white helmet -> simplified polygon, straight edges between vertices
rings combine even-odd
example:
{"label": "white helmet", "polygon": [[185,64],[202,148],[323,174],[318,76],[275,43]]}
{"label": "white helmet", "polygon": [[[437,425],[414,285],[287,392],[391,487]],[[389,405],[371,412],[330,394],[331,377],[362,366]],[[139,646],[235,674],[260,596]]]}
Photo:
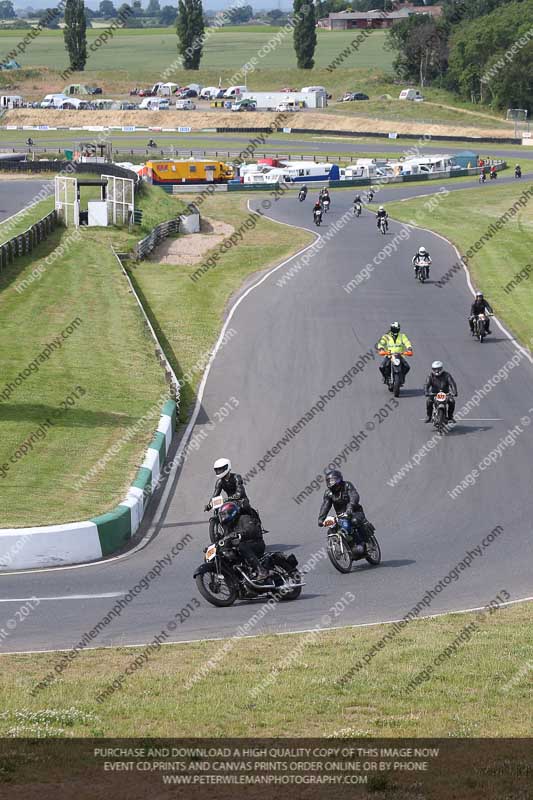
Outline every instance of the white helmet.
{"label": "white helmet", "polygon": [[443,363],[440,361],[434,361],[431,366],[432,370],[435,374],[439,374],[442,372],[443,368]]}
{"label": "white helmet", "polygon": [[384,211],[384,207],[383,206],[379,206],[379,210],[378,208],[379,211]]}
{"label": "white helmet", "polygon": [[231,470],[231,463],[229,459],[225,458],[221,458],[216,460],[213,467],[216,475],[219,478],[226,476]]}
{"label": "white helmet", "polygon": [[424,256],[427,255],[427,251],[423,246],[419,248],[418,253],[420,256]]}

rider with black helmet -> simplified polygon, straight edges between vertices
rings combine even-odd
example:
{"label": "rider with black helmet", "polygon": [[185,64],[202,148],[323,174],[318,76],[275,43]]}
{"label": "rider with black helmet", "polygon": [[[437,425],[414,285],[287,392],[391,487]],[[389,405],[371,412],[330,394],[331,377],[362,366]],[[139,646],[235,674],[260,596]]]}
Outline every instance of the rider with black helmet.
{"label": "rider with black helmet", "polygon": [[261,529],[260,523],[248,513],[242,511],[238,503],[234,501],[228,501],[221,506],[218,513],[219,522],[224,531],[224,537],[234,537],[239,540],[237,547],[242,558],[246,562],[254,569],[258,580],[264,580],[268,577],[268,573],[260,563],[259,558],[264,555],[265,545]]}
{"label": "rider with black helmet", "polygon": [[339,470],[332,470],[325,475],[326,487],[318,519],[318,524],[321,528],[332,506],[337,514],[344,514],[352,524],[352,532],[355,542],[355,551],[360,556],[364,551],[364,538],[360,529],[366,518],[360,502],[360,496],[354,485],[349,481],[345,480]]}
{"label": "rider with black helmet", "polygon": [[432,365],[431,371],[426,380],[425,388],[426,402],[426,423],[432,422],[433,398],[438,392],[442,391],[448,393],[448,422],[454,422],[455,400],[452,398],[457,397],[457,386],[451,374],[444,371],[442,361],[434,361]]}

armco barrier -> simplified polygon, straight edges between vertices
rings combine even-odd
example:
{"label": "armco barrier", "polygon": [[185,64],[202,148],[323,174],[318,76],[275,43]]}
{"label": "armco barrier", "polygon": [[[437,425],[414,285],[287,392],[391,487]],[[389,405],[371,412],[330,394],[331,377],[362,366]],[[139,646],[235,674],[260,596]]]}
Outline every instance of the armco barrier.
{"label": "armco barrier", "polygon": [[[390,133],[370,131],[349,131],[343,130],[291,128],[291,134],[307,134],[323,136],[365,138],[390,138]],[[522,144],[522,139],[512,138],[455,136],[438,134],[429,138],[428,140],[447,141],[501,144]],[[274,132],[271,127],[238,128],[234,127],[216,127],[216,133],[283,133],[283,128],[276,128]],[[427,134],[420,133],[416,134],[398,133],[394,139],[395,141],[403,139],[418,140]]]}
{"label": "armco barrier", "polygon": [[158,225],[143,239],[136,244],[134,250],[134,255],[137,260],[141,260],[150,254],[162,241],[170,236],[179,232],[179,219],[173,219]]}
{"label": "armco barrier", "polygon": [[54,210],[32,225],[24,232],[13,237],[0,245],[0,272],[15,260],[15,258],[31,253],[38,244],[47,238],[48,234],[55,229],[58,224],[58,218],[56,210]]}
{"label": "armco barrier", "polygon": [[19,529],[0,529],[0,571],[6,571],[82,563],[97,560],[110,555],[125,546],[138,529],[157,483],[164,461],[169,449],[176,424],[176,403],[170,400],[164,405],[157,430],[135,479],[124,500],[112,511],[89,520],[65,524]]}

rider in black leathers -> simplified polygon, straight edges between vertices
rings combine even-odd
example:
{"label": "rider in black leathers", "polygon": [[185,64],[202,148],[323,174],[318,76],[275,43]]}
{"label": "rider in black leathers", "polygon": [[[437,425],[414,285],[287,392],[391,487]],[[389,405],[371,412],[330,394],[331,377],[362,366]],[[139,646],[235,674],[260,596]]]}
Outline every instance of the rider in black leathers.
{"label": "rider in black leathers", "polygon": [[426,423],[432,422],[433,400],[434,395],[441,391],[445,392],[449,395],[448,402],[448,422],[454,422],[455,400],[452,398],[457,397],[457,385],[451,374],[443,370],[442,362],[433,362],[432,369],[426,380],[425,388],[426,402]]}
{"label": "rider in black leathers", "polygon": [[364,512],[360,502],[360,496],[354,485],[349,481],[344,480],[342,474],[337,469],[326,473],[326,484],[327,488],[324,494],[318,518],[318,524],[321,528],[325,520],[332,506],[333,506],[337,515],[344,513],[352,524],[352,532],[356,546],[356,553],[361,554],[364,550],[365,539],[361,531],[362,525],[366,520]]}
{"label": "rider in black leathers", "polygon": [[[214,488],[212,497],[216,497],[225,492],[228,501],[232,500],[238,503],[242,513],[257,519],[261,525],[260,517],[256,509],[252,508],[244,486],[242,476],[238,473],[231,471],[231,462],[227,459],[219,459],[214,466],[215,472],[218,476]],[[211,500],[205,507],[206,512],[211,510]],[[210,524],[211,528],[214,528],[214,519]]]}
{"label": "rider in black leathers", "polygon": [[477,292],[475,299],[471,307],[469,320],[469,324],[472,335],[474,335],[474,317],[483,313],[487,315],[485,323],[486,334],[491,334],[489,314],[493,314],[493,310],[487,300],[485,300],[482,292]]}
{"label": "rider in black leathers", "polygon": [[[248,563],[256,572],[257,581],[264,581],[269,575],[268,571],[262,566],[259,560],[266,550],[260,523],[257,519],[247,512],[237,513],[235,517],[225,520],[224,515],[224,506],[220,514],[222,527],[224,531],[224,537],[230,539],[234,537],[238,541],[237,548],[244,562]],[[240,505],[235,502],[236,506]]]}

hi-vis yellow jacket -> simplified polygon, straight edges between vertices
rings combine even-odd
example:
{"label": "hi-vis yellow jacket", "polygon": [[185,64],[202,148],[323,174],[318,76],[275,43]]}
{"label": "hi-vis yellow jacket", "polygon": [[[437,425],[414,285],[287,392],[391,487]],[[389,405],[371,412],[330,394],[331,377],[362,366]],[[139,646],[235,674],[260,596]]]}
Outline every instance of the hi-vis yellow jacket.
{"label": "hi-vis yellow jacket", "polygon": [[393,336],[389,331],[381,337],[377,345],[378,350],[388,351],[394,354],[400,354],[406,351],[412,351],[412,346],[408,338],[404,333],[400,332],[395,341]]}

